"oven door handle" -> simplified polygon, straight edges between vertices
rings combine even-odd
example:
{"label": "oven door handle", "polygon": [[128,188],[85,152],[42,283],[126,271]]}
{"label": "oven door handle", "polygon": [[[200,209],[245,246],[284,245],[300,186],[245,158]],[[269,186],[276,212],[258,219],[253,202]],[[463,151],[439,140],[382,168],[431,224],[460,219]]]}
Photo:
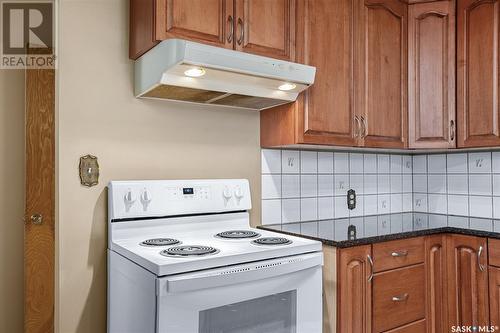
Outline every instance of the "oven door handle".
{"label": "oven door handle", "polygon": [[323,256],[322,252],[315,252],[306,254],[237,265],[227,267],[177,275],[157,279],[157,296],[163,296],[172,293],[178,293],[230,285],[265,279],[292,273],[323,265]]}

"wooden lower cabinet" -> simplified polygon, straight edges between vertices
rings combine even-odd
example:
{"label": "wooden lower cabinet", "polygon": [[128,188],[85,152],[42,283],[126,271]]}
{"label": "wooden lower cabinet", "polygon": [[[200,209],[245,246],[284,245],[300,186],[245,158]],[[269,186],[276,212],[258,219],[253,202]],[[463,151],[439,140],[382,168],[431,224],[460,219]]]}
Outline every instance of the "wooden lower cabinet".
{"label": "wooden lower cabinet", "polygon": [[447,291],[445,287],[447,278],[446,269],[446,235],[425,236],[425,258],[426,274],[425,279],[426,301],[426,318],[428,329],[428,333],[441,333],[448,332],[447,321]]}
{"label": "wooden lower cabinet", "polygon": [[490,326],[500,326],[500,268],[489,266],[489,290],[490,312]]}

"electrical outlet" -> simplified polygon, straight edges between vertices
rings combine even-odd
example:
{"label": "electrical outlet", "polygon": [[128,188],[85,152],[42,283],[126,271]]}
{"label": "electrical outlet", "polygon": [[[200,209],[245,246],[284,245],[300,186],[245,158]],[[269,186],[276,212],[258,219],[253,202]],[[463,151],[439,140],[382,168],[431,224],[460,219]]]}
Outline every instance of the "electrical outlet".
{"label": "electrical outlet", "polygon": [[347,205],[349,210],[354,210],[356,207],[356,194],[355,190],[351,189],[347,191]]}

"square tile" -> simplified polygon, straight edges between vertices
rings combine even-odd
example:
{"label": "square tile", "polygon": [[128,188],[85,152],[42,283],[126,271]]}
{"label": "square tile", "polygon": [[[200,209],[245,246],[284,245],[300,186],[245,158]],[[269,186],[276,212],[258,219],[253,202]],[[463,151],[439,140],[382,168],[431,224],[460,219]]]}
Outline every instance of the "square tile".
{"label": "square tile", "polygon": [[301,167],[301,173],[317,173],[318,169],[317,170],[318,164],[318,159],[317,152],[307,151],[301,151],[300,153]]}
{"label": "square tile", "polygon": [[449,174],[447,177],[448,182],[447,183],[448,189],[448,193],[451,194],[460,194],[467,195],[468,193],[468,176],[465,174]]}
{"label": "square tile", "polygon": [[354,226],[356,230],[356,238],[360,238],[364,237],[364,220],[362,217],[358,217],[356,218],[351,218],[350,220],[350,224]]}
{"label": "square tile", "polygon": [[492,152],[492,169],[493,173],[500,173],[500,152]]}
{"label": "square tile", "polygon": [[335,197],[334,200],[335,203],[334,208],[334,212],[335,218],[342,218],[349,217],[349,211],[347,205],[347,198],[345,197]]}
{"label": "square tile", "polygon": [[404,213],[403,215],[402,213],[403,221],[403,232],[413,231],[413,213]]}
{"label": "square tile", "polygon": [[299,173],[300,169],[300,151],[284,150],[282,152],[282,158],[281,162],[282,168],[282,173],[297,174]]}
{"label": "square tile", "polygon": [[379,194],[385,194],[390,193],[390,176],[388,175],[383,175],[379,174],[377,179],[378,179],[377,183],[378,191]]}
{"label": "square tile", "polygon": [[440,214],[446,214],[448,209],[447,204],[447,196],[443,194],[429,194],[428,197],[428,211],[429,213]]}
{"label": "square tile", "polygon": [[413,190],[414,192],[423,193],[427,193],[428,188],[427,185],[427,175],[420,175],[414,174],[413,177]]}
{"label": "square tile", "polygon": [[377,157],[377,163],[378,173],[381,174],[386,174],[390,173],[390,159],[389,155],[378,154]]}
{"label": "square tile", "polygon": [[423,194],[415,193],[413,197],[414,201],[414,211],[419,212],[427,212],[428,210],[428,199],[427,194]]}
{"label": "square tile", "polygon": [[500,196],[500,175],[495,175],[494,173],[493,178],[493,195]]}
{"label": "square tile", "polygon": [[318,196],[333,196],[334,194],[334,175],[332,174],[330,175],[318,175]]}
{"label": "square tile", "polygon": [[323,174],[332,174],[333,172],[333,153],[331,152],[318,152],[318,173]]}
{"label": "square tile", "polygon": [[376,195],[367,195],[363,197],[364,205],[364,211],[365,215],[376,215],[378,212],[378,196]]}
{"label": "square tile", "polygon": [[349,175],[347,174],[335,174],[334,179],[335,182],[334,193],[335,196],[346,196],[347,192],[350,187],[349,180]]}
{"label": "square tile", "polygon": [[490,174],[470,174],[469,177],[469,195],[487,195],[492,196],[492,178]]}
{"label": "square tile", "polygon": [[331,221],[319,221],[318,226],[318,237],[331,240],[334,240],[334,225],[333,221],[329,220]]}
{"label": "square tile", "polygon": [[367,194],[377,194],[377,175],[371,175],[365,174],[364,177],[364,193]]}
{"label": "square tile", "polygon": [[301,223],[300,226],[300,234],[303,235],[313,237],[317,237],[318,233],[318,222],[309,222],[307,223]]}
{"label": "square tile", "polygon": [[432,175],[428,175],[428,193],[441,194],[445,194],[447,190],[446,181],[446,175],[444,174],[434,174]]}
{"label": "square tile", "polygon": [[373,216],[369,217],[365,217],[364,220],[364,233],[365,237],[370,237],[377,236],[378,234],[378,221],[377,216]]}
{"label": "square tile", "polygon": [[412,175],[408,174],[404,174],[403,177],[403,185],[402,183],[404,193],[409,193],[413,192],[413,179]]}
{"label": "square tile", "polygon": [[391,225],[391,233],[399,233],[403,232],[403,214],[393,214],[395,215],[391,215],[390,219]]}
{"label": "square tile", "polygon": [[299,222],[300,220],[300,199],[283,199],[282,202],[282,223],[288,223]]}
{"label": "square tile", "polygon": [[467,196],[457,195],[448,195],[448,214],[453,215],[464,216],[468,216],[469,214],[469,209],[468,198]]}
{"label": "square tile", "polygon": [[389,214],[391,210],[391,199],[390,195],[379,195],[378,198],[378,214]]}
{"label": "square tile", "polygon": [[347,153],[341,153],[338,152],[334,153],[334,172],[337,173],[349,173],[349,154]]}
{"label": "square tile", "polygon": [[402,159],[402,155],[391,155],[390,158],[390,173],[393,174],[398,174],[402,173],[403,162]]}
{"label": "square tile", "polygon": [[335,232],[334,230],[335,235],[335,239],[336,241],[340,241],[347,240],[348,238],[348,233],[349,219],[341,219],[334,222],[334,226]]}
{"label": "square tile", "polygon": [[263,174],[276,173],[281,173],[281,150],[262,149],[261,152],[261,171]]}
{"label": "square tile", "polygon": [[317,198],[301,198],[300,201],[301,221],[312,221],[317,220],[318,205]]}
{"label": "square tile", "polygon": [[429,228],[442,228],[447,226],[447,216],[445,215],[430,215],[429,218]]}
{"label": "square tile", "polygon": [[493,206],[492,197],[474,196],[469,196],[469,202],[470,206],[469,208],[470,216],[475,217],[492,218],[493,212]]}
{"label": "square tile", "polygon": [[277,224],[281,223],[281,200],[277,199],[279,200],[262,200],[261,204],[262,216],[262,224],[264,225],[273,224]]}
{"label": "square tile", "polygon": [[364,154],[364,173],[367,174],[376,174],[377,172],[377,155],[375,154]]}
{"label": "square tile", "polygon": [[403,176],[401,175],[391,175],[390,178],[390,192],[393,193],[401,193],[403,192],[403,188],[402,184]]}
{"label": "square tile", "polygon": [[317,190],[317,186],[318,176],[316,175],[305,175],[303,174],[300,176],[301,180],[301,197],[316,197],[318,194]]}
{"label": "square tile", "polygon": [[333,219],[334,217],[334,198],[332,197],[320,197],[322,198],[318,198],[318,218],[322,220],[329,219]]}
{"label": "square tile", "polygon": [[429,155],[428,158],[428,173],[446,173],[446,155],[440,154],[438,155]]}
{"label": "square tile", "polygon": [[293,223],[289,224],[284,224],[280,227],[282,227],[282,231],[293,233],[297,234],[298,236],[300,233],[300,223]]}
{"label": "square tile", "polygon": [[491,171],[491,153],[489,152],[479,152],[477,153],[469,153],[469,173],[490,173]]}
{"label": "square tile", "polygon": [[403,158],[403,165],[402,172],[405,174],[412,174],[413,172],[413,160],[411,155],[404,155]]}
{"label": "square tile", "polygon": [[485,231],[489,232],[493,231],[493,221],[490,219],[474,218],[470,218],[470,220],[469,225],[470,229]]}
{"label": "square tile", "polygon": [[357,173],[362,174],[363,172],[363,161],[364,159],[363,154],[357,153],[350,153],[350,168],[349,172],[352,174],[356,174]]}
{"label": "square tile", "polygon": [[299,198],[300,196],[300,175],[285,174],[283,175],[282,176],[282,198]]}
{"label": "square tile", "polygon": [[382,216],[378,216],[378,235],[383,235],[390,234],[391,230],[391,219],[390,215],[380,215]]}
{"label": "square tile", "polygon": [[427,173],[427,156],[425,155],[415,155],[417,156],[413,156],[413,173],[416,174],[423,174]]}
{"label": "square tile", "polygon": [[402,194],[391,194],[391,213],[401,213],[403,210],[403,201]]}
{"label": "square tile", "polygon": [[494,217],[494,218],[499,219],[500,219],[500,197],[493,197],[493,207],[494,213],[493,211]]}
{"label": "square tile", "polygon": [[494,232],[499,233],[500,233],[500,220],[494,220]]}
{"label": "square tile", "polygon": [[362,173],[361,175],[355,174],[357,175],[352,175],[351,173],[350,178],[350,189],[351,189],[355,190],[357,195],[361,195],[364,194],[364,179]]}
{"label": "square tile", "polygon": [[458,228],[464,229],[468,229],[469,227],[469,219],[468,217],[458,216],[448,216],[448,226]]}
{"label": "square tile", "polygon": [[403,212],[409,212],[413,211],[413,194],[409,193],[406,193],[402,195],[403,202],[403,206],[402,208]]}
{"label": "square tile", "polygon": [[357,200],[355,209],[351,210],[350,211],[350,217],[363,216],[364,214],[364,195],[363,197],[362,195],[357,197]]}
{"label": "square tile", "polygon": [[262,199],[271,199],[280,198],[281,196],[281,175],[270,174],[266,174],[261,176],[262,182]]}
{"label": "square tile", "polygon": [[450,173],[467,173],[468,168],[467,167],[467,154],[463,153],[459,153],[461,154],[448,154],[447,157],[447,172]]}
{"label": "square tile", "polygon": [[428,216],[425,214],[418,214],[418,213],[414,215],[413,224],[413,229],[416,230],[423,230],[428,229]]}

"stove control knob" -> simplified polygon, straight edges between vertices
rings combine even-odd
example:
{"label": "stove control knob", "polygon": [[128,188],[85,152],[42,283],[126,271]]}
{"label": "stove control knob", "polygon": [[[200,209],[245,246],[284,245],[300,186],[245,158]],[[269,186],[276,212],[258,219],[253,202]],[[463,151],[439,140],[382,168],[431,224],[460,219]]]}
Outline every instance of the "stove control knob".
{"label": "stove control knob", "polygon": [[125,194],[124,199],[126,209],[127,213],[133,205],[136,201],[136,200],[133,194],[132,190],[129,189],[127,193]]}
{"label": "stove control knob", "polygon": [[244,193],[242,189],[240,188],[242,187],[237,186],[234,191],[234,194],[238,201],[239,201],[244,197]]}
{"label": "stove control knob", "polygon": [[143,210],[146,211],[148,207],[151,202],[152,201],[150,192],[146,189],[145,188],[141,196],[141,202],[143,206]]}
{"label": "stove control knob", "polygon": [[226,206],[228,202],[232,197],[232,193],[230,189],[226,186],[223,191],[223,195],[225,202]]}

